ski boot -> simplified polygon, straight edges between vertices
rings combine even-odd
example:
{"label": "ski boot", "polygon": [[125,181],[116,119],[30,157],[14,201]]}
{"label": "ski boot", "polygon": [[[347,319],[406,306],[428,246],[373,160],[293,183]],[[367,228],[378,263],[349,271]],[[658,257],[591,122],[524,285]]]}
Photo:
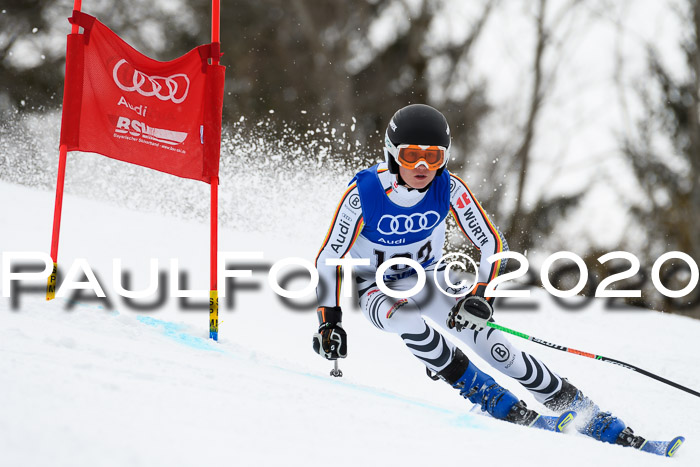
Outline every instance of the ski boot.
{"label": "ski boot", "polygon": [[559,416],[553,417],[540,415],[536,411],[528,409],[524,401],[519,400],[509,391],[501,386],[489,375],[479,369],[456,347],[452,361],[436,375],[458,390],[462,396],[475,404],[479,404],[482,410],[497,419],[520,425],[533,427],[560,432],[572,421],[576,415],[574,411],[565,411]]}
{"label": "ski boot", "polygon": [[598,406],[589,398],[583,394],[580,390],[563,378],[562,381],[562,389],[548,400],[544,402],[545,406],[556,413],[566,410],[574,410],[578,415],[576,427],[578,431],[597,440],[612,443],[616,443],[618,437],[626,427],[623,421],[608,412],[602,412]]}

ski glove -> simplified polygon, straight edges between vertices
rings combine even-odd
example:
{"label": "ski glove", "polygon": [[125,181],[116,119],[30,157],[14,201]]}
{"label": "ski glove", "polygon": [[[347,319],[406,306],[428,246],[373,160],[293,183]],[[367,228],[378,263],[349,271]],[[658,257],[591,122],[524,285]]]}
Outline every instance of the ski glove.
{"label": "ski glove", "polygon": [[345,358],[347,355],[347,335],[342,326],[342,312],[340,307],[318,307],[317,312],[320,325],[318,331],[313,337],[313,348],[315,352],[329,360],[335,360],[339,358]]}
{"label": "ski glove", "polygon": [[487,326],[487,322],[490,320],[493,313],[493,309],[491,305],[485,298],[478,296],[469,296],[462,299],[453,307],[448,315],[447,322],[448,328],[455,329],[460,333],[464,328],[473,330],[480,331]]}

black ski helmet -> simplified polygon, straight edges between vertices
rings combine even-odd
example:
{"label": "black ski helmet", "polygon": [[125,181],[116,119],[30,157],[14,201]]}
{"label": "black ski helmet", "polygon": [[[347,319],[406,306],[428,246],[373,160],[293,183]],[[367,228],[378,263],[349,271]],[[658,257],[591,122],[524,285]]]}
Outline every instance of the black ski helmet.
{"label": "black ski helmet", "polygon": [[398,154],[397,147],[402,144],[413,144],[420,145],[441,146],[446,148],[445,159],[442,166],[437,172],[438,176],[442,173],[449,159],[449,153],[451,142],[450,128],[443,114],[431,106],[423,104],[412,104],[398,110],[390,121],[385,134],[384,152],[389,171],[394,174],[399,174],[399,166],[396,158]]}

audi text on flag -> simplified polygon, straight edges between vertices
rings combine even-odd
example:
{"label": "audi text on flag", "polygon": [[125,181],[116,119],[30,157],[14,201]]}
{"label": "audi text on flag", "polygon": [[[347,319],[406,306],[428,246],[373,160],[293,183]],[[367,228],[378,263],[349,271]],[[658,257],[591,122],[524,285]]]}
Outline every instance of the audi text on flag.
{"label": "audi text on flag", "polygon": [[181,57],[168,62],[159,62],[139,53],[93,17],[75,11],[71,22],[79,24],[84,30],[83,34],[69,34],[68,42],[65,89],[61,141],[71,151],[95,152],[111,158],[147,167],[182,177],[210,182],[211,177],[218,175],[224,76],[224,67],[207,63],[216,51],[211,45],[200,46]]}

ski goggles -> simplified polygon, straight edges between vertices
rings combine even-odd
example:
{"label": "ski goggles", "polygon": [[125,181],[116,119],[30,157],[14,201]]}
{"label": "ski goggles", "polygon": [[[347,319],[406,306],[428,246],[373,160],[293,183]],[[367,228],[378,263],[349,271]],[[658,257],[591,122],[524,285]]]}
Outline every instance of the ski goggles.
{"label": "ski goggles", "polygon": [[427,146],[408,144],[403,144],[396,147],[396,152],[392,154],[399,165],[407,169],[414,169],[420,165],[424,165],[430,170],[436,170],[444,165],[446,156],[447,148],[440,146]]}

